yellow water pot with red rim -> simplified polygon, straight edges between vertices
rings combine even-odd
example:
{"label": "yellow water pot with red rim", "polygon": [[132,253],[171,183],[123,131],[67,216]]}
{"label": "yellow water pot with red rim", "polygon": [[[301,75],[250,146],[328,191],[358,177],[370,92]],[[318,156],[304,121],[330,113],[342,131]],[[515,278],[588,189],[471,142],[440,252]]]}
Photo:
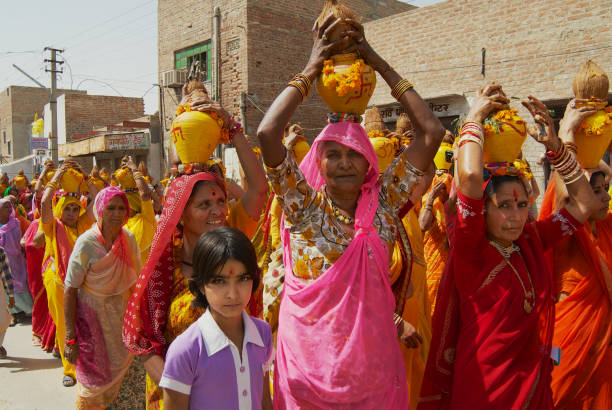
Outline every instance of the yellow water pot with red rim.
{"label": "yellow water pot with red rim", "polygon": [[577,159],[582,167],[588,169],[597,168],[602,157],[612,141],[612,110],[608,107],[608,111],[604,110],[600,110],[583,120],[575,135],[575,142],[578,148],[577,155]]}
{"label": "yellow water pot with red rim", "polygon": [[[345,113],[361,115],[365,112],[369,101],[373,94],[376,84],[376,74],[374,69],[370,66],[362,63],[361,85],[357,88],[352,90],[341,96],[335,87],[325,86],[322,75],[319,75],[316,82],[316,87],[319,94],[329,108],[331,112],[340,113]],[[346,77],[350,76],[351,66],[359,59],[355,53],[332,55],[331,57],[334,73]]]}
{"label": "yellow water pot with red rim", "polygon": [[179,158],[183,164],[192,163],[205,163],[210,157],[221,140],[222,128],[222,121],[214,118],[208,114],[196,111],[186,111],[176,117],[172,124],[172,136]]}

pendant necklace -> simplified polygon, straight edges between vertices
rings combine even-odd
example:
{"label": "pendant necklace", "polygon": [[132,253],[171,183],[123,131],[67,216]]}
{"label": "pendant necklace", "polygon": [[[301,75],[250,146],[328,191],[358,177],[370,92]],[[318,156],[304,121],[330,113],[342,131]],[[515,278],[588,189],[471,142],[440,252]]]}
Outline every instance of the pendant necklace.
{"label": "pendant necklace", "polygon": [[503,258],[506,263],[514,273],[520,283],[524,293],[524,302],[523,307],[526,313],[529,314],[534,310],[536,301],[535,298],[535,290],[529,273],[527,270],[527,275],[531,289],[527,291],[524,281],[522,280],[518,271],[512,264],[510,260],[511,255],[516,252],[520,254],[520,248],[514,243],[508,247],[504,247],[494,241],[490,241],[491,245],[496,248]]}

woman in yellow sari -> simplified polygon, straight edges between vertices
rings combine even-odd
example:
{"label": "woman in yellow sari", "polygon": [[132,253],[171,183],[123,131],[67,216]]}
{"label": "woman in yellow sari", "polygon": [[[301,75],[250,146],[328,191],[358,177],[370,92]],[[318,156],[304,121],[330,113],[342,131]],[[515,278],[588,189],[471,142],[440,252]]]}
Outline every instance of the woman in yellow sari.
{"label": "woman in yellow sari", "polygon": [[215,113],[230,131],[231,141],[235,147],[241,164],[245,171],[248,187],[244,195],[229,210],[224,180],[221,167],[208,164],[178,164],[177,169],[179,176],[170,183],[163,211],[152,243],[150,255],[137,283],[135,292],[131,298],[125,318],[123,332],[124,343],[131,352],[141,356],[147,371],[147,409],[163,409],[162,392],[158,385],[163,369],[166,350],[172,341],[204,313],[203,309],[191,307],[193,296],[189,290],[188,279],[193,272],[192,263],[193,250],[198,238],[205,232],[225,225],[237,228],[250,237],[254,233],[264,205],[268,185],[262,168],[241,129],[220,105],[205,98],[193,98],[194,92],[205,92],[204,86],[199,81],[191,81],[184,90],[186,96],[182,102],[190,104],[191,109]]}
{"label": "woman in yellow sari", "polygon": [[[45,255],[43,262],[43,279],[47,294],[50,314],[56,326],[56,344],[59,349],[63,365],[63,385],[67,387],[73,386],[76,382],[74,365],[68,362],[64,356],[64,348],[66,331],[64,317],[64,282],[71,253],[77,238],[91,227],[95,220],[93,213],[93,200],[85,210],[82,209],[78,188],[72,188],[67,185],[79,186],[79,181],[69,181],[76,178],[75,169],[71,170],[70,174],[65,175],[70,168],[76,168],[84,178],[85,175],[79,165],[66,160],[57,170],[44,190],[41,205],[41,214],[39,230],[44,233],[46,242]],[[91,196],[95,197],[97,190],[94,184],[89,184],[89,192]],[[44,176],[53,164],[45,164],[42,175]]]}

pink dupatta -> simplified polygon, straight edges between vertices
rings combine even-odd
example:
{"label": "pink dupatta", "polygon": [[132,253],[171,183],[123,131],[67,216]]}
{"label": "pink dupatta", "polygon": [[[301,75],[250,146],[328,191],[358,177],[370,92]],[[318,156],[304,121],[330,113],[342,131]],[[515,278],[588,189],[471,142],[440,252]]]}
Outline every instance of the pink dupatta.
{"label": "pink dupatta", "polygon": [[325,141],[336,141],[364,155],[371,165],[362,188],[355,219],[356,236],[341,257],[323,275],[307,285],[295,277],[292,266],[289,232],[283,223],[281,232],[286,270],[285,283],[280,310],[274,383],[274,405],[276,409],[297,408],[361,408],[409,409],[406,376],[393,318],[395,303],[390,283],[388,251],[373,225],[379,199],[378,170],[377,156],[363,128],[359,124],[343,122],[328,125],[318,137],[300,167],[309,183],[316,191],[325,183],[317,164],[318,147]]}

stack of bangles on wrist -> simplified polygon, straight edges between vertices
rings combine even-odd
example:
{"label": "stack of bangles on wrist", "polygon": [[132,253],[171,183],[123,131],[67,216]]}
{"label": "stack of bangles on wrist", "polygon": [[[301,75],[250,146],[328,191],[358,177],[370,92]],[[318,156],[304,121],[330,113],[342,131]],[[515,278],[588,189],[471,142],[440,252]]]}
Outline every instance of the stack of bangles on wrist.
{"label": "stack of bangles on wrist", "polygon": [[307,97],[310,91],[312,83],[308,76],[301,73],[297,73],[293,78],[286,86],[291,86],[295,88],[299,91],[302,96],[302,101]]}
{"label": "stack of bangles on wrist", "polygon": [[577,153],[577,146],[575,143],[567,142],[566,141],[565,145],[567,149],[576,155]]}
{"label": "stack of bangles on wrist", "polygon": [[480,145],[482,149],[484,138],[484,132],[482,127],[480,123],[474,122],[466,122],[462,125],[461,129],[459,141],[459,147],[460,147],[469,142],[474,142]]}
{"label": "stack of bangles on wrist", "polygon": [[45,189],[50,188],[54,191],[52,192],[56,192],[59,188],[57,184],[57,183],[50,181],[46,184]]}
{"label": "stack of bangles on wrist", "polygon": [[232,140],[234,136],[238,133],[243,133],[244,131],[243,127],[242,127],[241,123],[234,120],[234,117],[232,117],[233,122],[233,126],[230,128],[229,133],[229,137],[230,141]]}
{"label": "stack of bangles on wrist", "polygon": [[396,313],[394,313],[394,323],[397,328],[401,322],[402,324],[403,318]]}
{"label": "stack of bangles on wrist", "polygon": [[393,88],[391,92],[391,95],[397,100],[401,99],[400,98],[405,92],[414,87],[412,83],[405,79],[401,79]]}
{"label": "stack of bangles on wrist", "polygon": [[134,173],[133,171],[133,176],[135,180],[138,179],[146,180],[145,179],[143,173],[139,171],[135,171]]}
{"label": "stack of bangles on wrist", "polygon": [[561,177],[566,184],[570,184],[580,179],[584,174],[584,172],[580,166],[573,152],[564,144],[560,144],[559,148],[556,152],[550,151],[546,152],[547,157],[554,169]]}

